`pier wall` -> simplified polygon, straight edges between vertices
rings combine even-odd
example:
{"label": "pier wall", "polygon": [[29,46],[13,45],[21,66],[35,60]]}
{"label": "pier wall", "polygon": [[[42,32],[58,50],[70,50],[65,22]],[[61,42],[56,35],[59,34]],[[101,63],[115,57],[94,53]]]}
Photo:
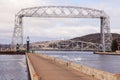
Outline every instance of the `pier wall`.
{"label": "pier wall", "polygon": [[116,53],[119,54],[120,54],[120,50],[116,50]]}
{"label": "pier wall", "polygon": [[58,63],[68,67],[69,68],[71,68],[84,73],[89,75],[93,77],[94,78],[96,78],[100,80],[120,80],[120,74],[115,74],[107,72],[100,70],[96,70],[98,69],[93,68],[78,64],[72,62],[64,61],[63,60],[48,56],[48,55],[36,53],[32,53],[38,55],[39,56],[52,61],[57,64]]}
{"label": "pier wall", "polygon": [[0,51],[0,55],[25,55],[25,51],[17,51],[19,52],[15,51]]}
{"label": "pier wall", "polygon": [[98,54],[109,55],[120,55],[120,51],[115,51],[117,52],[94,52],[94,54]]}
{"label": "pier wall", "polygon": [[34,68],[30,60],[28,55],[26,53],[26,56],[28,67],[30,74],[30,76],[31,80],[40,80],[40,76],[36,73]]}

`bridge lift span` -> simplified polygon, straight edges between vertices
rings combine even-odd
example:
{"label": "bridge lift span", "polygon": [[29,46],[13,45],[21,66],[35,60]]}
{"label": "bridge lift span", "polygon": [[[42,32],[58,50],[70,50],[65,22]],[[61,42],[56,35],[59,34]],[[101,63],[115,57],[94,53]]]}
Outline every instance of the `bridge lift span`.
{"label": "bridge lift span", "polygon": [[48,18],[54,18],[52,17],[57,18],[99,18],[101,21],[101,32],[100,30],[101,36],[101,40],[100,45],[102,48],[101,50],[105,52],[106,51],[111,51],[111,40],[110,25],[109,17],[104,11],[95,9],[87,8],[83,7],[67,6],[39,6],[41,7],[37,7],[27,8],[23,9],[16,14],[15,17],[15,25],[12,38],[12,45],[13,47],[17,44],[21,45],[22,47],[23,43],[23,33],[22,18],[25,17],[33,17]]}

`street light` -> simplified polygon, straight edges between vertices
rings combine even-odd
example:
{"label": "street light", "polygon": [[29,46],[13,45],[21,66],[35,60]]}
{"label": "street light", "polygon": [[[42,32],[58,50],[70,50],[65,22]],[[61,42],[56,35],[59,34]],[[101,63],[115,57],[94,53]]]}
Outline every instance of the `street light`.
{"label": "street light", "polygon": [[27,44],[27,52],[29,52],[29,45],[30,39],[28,35],[26,40]]}
{"label": "street light", "polygon": [[16,47],[16,51],[19,52],[20,45],[17,43]]}

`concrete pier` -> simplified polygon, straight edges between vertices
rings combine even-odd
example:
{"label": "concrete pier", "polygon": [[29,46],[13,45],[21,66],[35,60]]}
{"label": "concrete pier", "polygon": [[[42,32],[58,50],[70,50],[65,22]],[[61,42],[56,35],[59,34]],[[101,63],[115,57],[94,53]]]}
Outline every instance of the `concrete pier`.
{"label": "concrete pier", "polygon": [[0,55],[25,55],[25,51],[0,51]]}
{"label": "concrete pier", "polygon": [[[33,79],[34,80],[41,80],[39,79],[44,80],[99,80],[93,77],[94,76],[87,75],[83,73],[68,67],[69,64],[66,64],[62,65],[58,63],[56,63],[51,60],[41,57],[40,56],[36,54],[28,53],[27,56],[29,61],[31,61],[28,63],[32,64],[33,67],[32,72],[31,74],[34,74],[30,76],[34,77]],[[34,79],[35,77],[36,77],[38,78]]]}
{"label": "concrete pier", "polygon": [[[86,77],[89,79],[82,79],[83,80],[98,80],[96,79],[101,80],[120,80],[120,76],[119,74],[115,74],[108,72],[107,72],[93,68],[78,64],[71,62],[63,61],[63,60],[48,56],[48,55],[43,54],[39,54],[33,53],[35,54],[29,54],[30,61],[32,62],[34,69],[35,67],[35,71],[39,71],[39,70],[41,71],[36,73],[41,75],[39,76],[42,77],[43,77],[41,73],[42,70],[44,74],[43,75],[45,74],[46,75],[44,72],[44,70],[47,71],[47,68],[48,68],[48,72],[52,70],[49,70],[49,68],[49,64],[53,65],[54,65],[58,66],[58,64],[60,68],[65,69],[71,70],[73,71],[77,71],[78,73],[76,74],[87,74],[87,75],[83,77],[87,78]],[[46,62],[43,63],[42,61],[41,63],[42,59],[46,61]],[[45,65],[48,66],[47,67],[43,66],[44,64]],[[80,77],[79,76],[79,80],[81,79]],[[72,80],[76,80],[78,79],[74,79]],[[42,67],[41,69],[42,65],[43,67],[43,70]],[[37,67],[38,70],[36,70]],[[66,70],[62,71],[64,72]],[[48,64],[48,65],[47,65],[45,64]],[[57,72],[56,70],[55,72]],[[49,75],[51,75],[50,73]],[[89,78],[88,77],[89,74]]]}
{"label": "concrete pier", "polygon": [[94,54],[98,54],[109,55],[120,55],[120,51],[115,51],[117,52],[94,52]]}

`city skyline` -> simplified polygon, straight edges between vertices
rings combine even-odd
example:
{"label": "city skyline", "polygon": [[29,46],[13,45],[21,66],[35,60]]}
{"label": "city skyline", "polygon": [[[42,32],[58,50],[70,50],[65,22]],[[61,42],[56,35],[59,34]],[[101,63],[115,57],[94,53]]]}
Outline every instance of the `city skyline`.
{"label": "city skyline", "polygon": [[[50,5],[59,6],[73,6],[86,7],[93,8],[101,10],[104,10],[110,17],[110,22],[111,32],[114,33],[120,33],[119,28],[120,25],[119,22],[120,13],[119,6],[120,1],[116,0],[117,1],[107,0],[106,1],[100,0],[85,1],[79,0],[65,0],[67,1],[61,0],[43,0],[45,1],[39,0],[25,0],[27,1],[22,0],[18,1],[14,0],[1,0],[0,3],[0,11],[1,9],[0,18],[0,22],[1,20],[0,27],[0,37],[1,35],[0,42],[3,43],[10,43],[11,41],[12,36],[14,27],[14,17],[17,12],[24,8],[30,7],[45,6],[52,6]],[[100,32],[100,20],[98,19],[86,19],[76,18],[78,19],[68,18],[70,19],[62,18],[63,19],[55,18],[50,19],[48,18],[25,18],[23,19],[24,35],[24,42],[26,41],[25,38],[28,36],[30,36],[31,42],[41,41],[46,40],[53,40],[64,39],[68,39],[81,36],[92,33],[96,33]]]}

